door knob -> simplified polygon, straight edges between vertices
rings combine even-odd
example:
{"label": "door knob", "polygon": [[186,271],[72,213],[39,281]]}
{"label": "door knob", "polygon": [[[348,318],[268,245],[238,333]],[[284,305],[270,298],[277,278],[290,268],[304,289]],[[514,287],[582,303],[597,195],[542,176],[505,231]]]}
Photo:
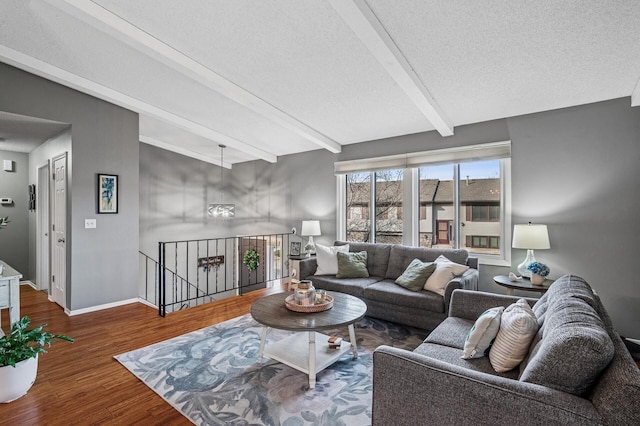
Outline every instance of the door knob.
{"label": "door knob", "polygon": [[63,238],[59,239],[58,240],[59,243],[64,243],[65,241],[65,239]]}

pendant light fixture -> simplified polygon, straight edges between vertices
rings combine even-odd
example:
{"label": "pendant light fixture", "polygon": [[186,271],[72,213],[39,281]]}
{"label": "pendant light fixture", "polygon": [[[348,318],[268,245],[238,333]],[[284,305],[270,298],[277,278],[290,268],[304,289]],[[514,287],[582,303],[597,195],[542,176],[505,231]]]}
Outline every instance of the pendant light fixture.
{"label": "pendant light fixture", "polygon": [[215,218],[226,218],[235,217],[235,204],[224,204],[224,183],[223,179],[224,175],[223,173],[224,167],[223,155],[224,149],[227,145],[219,144],[221,150],[220,171],[221,176],[220,181],[220,203],[213,203],[208,205],[208,215]]}

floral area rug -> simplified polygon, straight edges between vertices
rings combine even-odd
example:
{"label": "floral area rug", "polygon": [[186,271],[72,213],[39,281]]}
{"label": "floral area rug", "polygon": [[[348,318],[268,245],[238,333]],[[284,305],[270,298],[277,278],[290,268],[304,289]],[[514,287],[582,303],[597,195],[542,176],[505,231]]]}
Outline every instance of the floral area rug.
{"label": "floral area rug", "polygon": [[[375,348],[383,344],[412,350],[424,340],[426,332],[392,323],[365,317],[355,325],[359,358],[353,361],[351,352],[318,374],[315,389],[309,389],[307,375],[278,362],[265,357],[262,363],[257,362],[262,327],[248,314],[237,318],[162,342],[116,356],[118,361],[148,386],[195,424],[202,425],[276,425],[291,426],[314,425],[371,425],[372,369],[372,353]],[[287,336],[292,332],[271,329],[268,334],[267,344]],[[335,333],[348,340],[347,327],[323,332],[330,335]]]}

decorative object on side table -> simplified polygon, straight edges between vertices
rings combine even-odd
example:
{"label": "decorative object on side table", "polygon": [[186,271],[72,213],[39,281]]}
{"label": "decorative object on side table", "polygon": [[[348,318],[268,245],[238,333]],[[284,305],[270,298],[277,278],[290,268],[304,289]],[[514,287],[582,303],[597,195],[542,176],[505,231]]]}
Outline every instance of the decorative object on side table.
{"label": "decorative object on side table", "polygon": [[301,252],[301,243],[299,242],[291,242],[290,244],[290,248],[289,255],[292,256],[300,256]]}
{"label": "decorative object on side table", "polygon": [[72,338],[62,335],[56,335],[43,331],[45,324],[27,331],[30,319],[26,316],[14,323],[11,328],[10,334],[0,338],[0,384],[0,402],[10,402],[26,394],[33,384],[36,378],[37,372],[38,354],[47,352],[44,348],[45,344],[50,346],[54,339],[64,340],[70,342],[74,342]]}
{"label": "decorative object on side table", "polygon": [[549,275],[550,271],[549,267],[542,263],[536,261],[529,264],[527,268],[531,273],[531,283],[534,285],[539,285],[541,286],[544,282],[545,278]]}
{"label": "decorative object on side table", "polygon": [[514,225],[512,248],[527,249],[527,255],[523,262],[518,265],[517,269],[519,274],[524,277],[530,277],[531,273],[527,268],[528,265],[536,261],[534,254],[534,249],[550,249],[550,245],[548,231],[546,225],[534,224],[530,222],[528,224]]}
{"label": "decorative object on side table", "polygon": [[308,241],[304,248],[307,255],[308,256],[316,254],[316,250],[313,238],[315,236],[320,236],[321,234],[320,224],[318,220],[307,220],[302,222],[301,236],[309,236]]}

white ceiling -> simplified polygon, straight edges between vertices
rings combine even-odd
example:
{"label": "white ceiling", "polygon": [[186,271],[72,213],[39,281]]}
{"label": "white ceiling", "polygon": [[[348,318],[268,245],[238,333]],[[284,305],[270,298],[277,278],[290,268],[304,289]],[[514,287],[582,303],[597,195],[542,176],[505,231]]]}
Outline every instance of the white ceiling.
{"label": "white ceiling", "polygon": [[9,113],[0,111],[0,150],[28,153],[40,145],[47,140],[63,131],[70,124]]}
{"label": "white ceiling", "polygon": [[640,105],[640,6],[637,0],[512,1],[424,0],[192,0],[185,3],[172,0],[3,0],[0,6],[0,61],[140,112],[140,141],[215,163],[221,158],[219,144],[226,144],[225,165],[257,159],[275,162],[278,156],[323,148],[338,153],[342,145],[436,129],[446,138],[460,125],[629,96],[633,105]]}

